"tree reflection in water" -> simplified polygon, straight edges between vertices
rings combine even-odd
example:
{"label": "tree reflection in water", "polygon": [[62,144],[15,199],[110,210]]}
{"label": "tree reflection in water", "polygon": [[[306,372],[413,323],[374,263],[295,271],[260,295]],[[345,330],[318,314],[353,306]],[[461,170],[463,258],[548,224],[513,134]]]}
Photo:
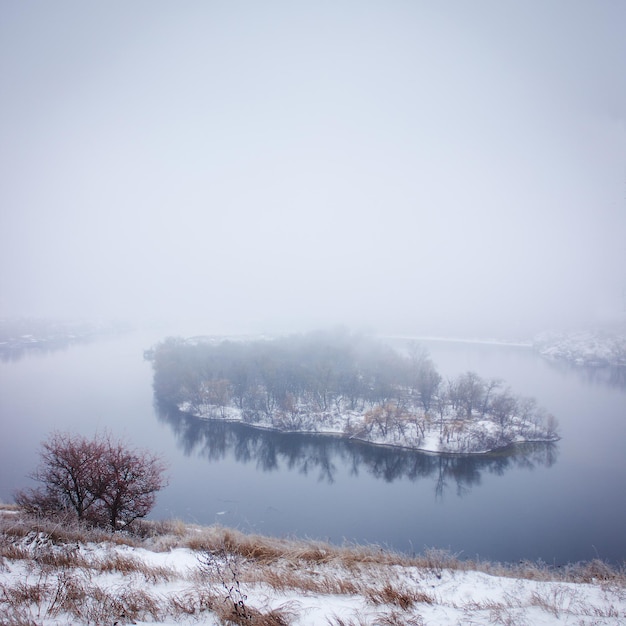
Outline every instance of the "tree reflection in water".
{"label": "tree reflection in water", "polygon": [[277,471],[284,468],[307,475],[316,472],[319,480],[332,484],[340,465],[345,464],[354,476],[364,471],[376,478],[390,483],[403,478],[413,481],[433,479],[436,498],[441,496],[453,485],[459,497],[480,484],[483,472],[502,476],[507,470],[520,467],[531,470],[539,466],[549,467],[555,464],[558,456],[558,443],[523,444],[497,453],[478,455],[439,455],[376,445],[334,436],[276,432],[218,420],[204,420],[175,410],[157,407],[159,418],[171,427],[185,456],[198,455],[212,462],[219,461],[231,455],[240,463],[255,463],[257,468],[265,472]]}

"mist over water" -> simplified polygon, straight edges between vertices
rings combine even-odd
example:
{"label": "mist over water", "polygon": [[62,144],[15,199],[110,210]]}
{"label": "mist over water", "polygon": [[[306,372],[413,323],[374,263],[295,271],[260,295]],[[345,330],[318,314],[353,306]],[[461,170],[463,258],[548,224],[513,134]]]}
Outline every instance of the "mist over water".
{"label": "mist over water", "polygon": [[517,394],[531,395],[560,420],[562,440],[489,455],[443,456],[372,446],[342,439],[260,431],[238,424],[211,423],[180,413],[161,412],[153,401],[151,363],[143,359],[143,350],[160,335],[129,333],[43,354],[29,352],[16,361],[0,361],[0,411],[5,425],[0,443],[0,501],[11,501],[14,490],[32,485],[27,475],[36,467],[40,442],[54,429],[92,436],[107,429],[133,445],[163,454],[169,465],[170,485],[159,494],[152,518],[177,519],[203,524],[218,523],[246,531],[274,535],[374,543],[410,553],[429,547],[448,548],[464,557],[511,561],[542,559],[552,565],[599,557],[621,564],[626,554],[623,530],[626,520],[624,436],[626,429],[623,413],[626,386],[597,377],[585,377],[573,367],[556,367],[528,349],[435,341],[427,345],[443,377],[454,376],[470,368],[484,377],[502,376]]}
{"label": "mist over water", "polygon": [[89,6],[76,3],[4,3],[0,9],[0,218],[4,240],[0,252],[0,314],[174,321],[194,332],[281,332],[341,324],[383,332],[524,337],[543,328],[611,320],[622,313],[626,280],[625,138],[626,6],[614,2],[533,4],[365,2],[319,3],[190,2],[136,2]]}

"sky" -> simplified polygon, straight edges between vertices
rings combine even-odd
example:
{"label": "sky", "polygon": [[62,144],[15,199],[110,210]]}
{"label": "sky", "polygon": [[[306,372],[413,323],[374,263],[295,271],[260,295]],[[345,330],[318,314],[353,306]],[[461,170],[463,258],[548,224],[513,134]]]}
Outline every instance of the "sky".
{"label": "sky", "polygon": [[199,332],[293,331],[339,324],[397,334],[438,334],[522,337],[542,330],[615,320],[626,315],[626,3],[616,0],[542,2],[358,0],[301,2],[114,0],[104,3],[26,1],[0,3],[0,316],[192,320]]}

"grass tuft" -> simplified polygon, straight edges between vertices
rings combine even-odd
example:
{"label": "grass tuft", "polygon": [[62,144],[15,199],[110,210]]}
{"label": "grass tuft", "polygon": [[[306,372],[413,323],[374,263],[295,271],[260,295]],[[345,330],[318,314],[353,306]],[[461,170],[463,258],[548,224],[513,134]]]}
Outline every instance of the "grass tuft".
{"label": "grass tuft", "polygon": [[390,582],[386,582],[381,588],[372,588],[365,591],[368,598],[374,605],[385,604],[396,606],[405,611],[413,608],[416,603],[434,604],[434,600],[432,596],[420,590],[410,590],[402,586],[398,587],[394,587]]}

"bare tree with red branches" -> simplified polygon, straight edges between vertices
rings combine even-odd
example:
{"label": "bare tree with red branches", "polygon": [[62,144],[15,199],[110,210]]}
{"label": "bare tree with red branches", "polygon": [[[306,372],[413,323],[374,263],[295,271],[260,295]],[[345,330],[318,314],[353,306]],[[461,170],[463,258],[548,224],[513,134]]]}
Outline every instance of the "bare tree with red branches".
{"label": "bare tree with red branches", "polygon": [[110,434],[96,435],[92,440],[77,434],[54,432],[42,444],[40,464],[31,477],[43,484],[38,488],[20,491],[15,496],[16,503],[31,513],[46,515],[67,511],[76,513],[77,517],[100,526],[109,526],[114,530],[128,526],[136,519],[147,516],[156,501],[156,493],[166,485],[165,471],[166,467],[162,459],[149,451],[131,448],[122,441],[113,439]]}

